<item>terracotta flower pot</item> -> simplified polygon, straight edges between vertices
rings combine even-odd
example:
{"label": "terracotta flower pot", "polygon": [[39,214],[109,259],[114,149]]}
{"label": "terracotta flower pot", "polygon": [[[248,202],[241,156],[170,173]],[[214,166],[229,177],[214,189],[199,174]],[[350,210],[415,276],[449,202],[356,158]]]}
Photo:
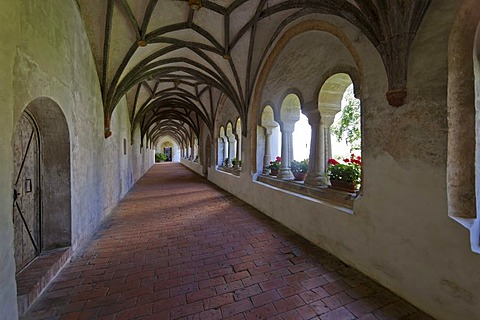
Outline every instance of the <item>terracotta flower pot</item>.
{"label": "terracotta flower pot", "polygon": [[344,191],[353,193],[357,191],[358,189],[357,187],[358,185],[352,182],[347,182],[339,180],[330,180],[332,190],[333,189]]}
{"label": "terracotta flower pot", "polygon": [[279,170],[275,168],[271,168],[273,169],[270,169],[270,175],[275,176],[277,176],[279,171]]}
{"label": "terracotta flower pot", "polygon": [[294,178],[295,176],[295,181],[304,181],[306,177],[306,174],[308,173],[302,172],[293,172]]}

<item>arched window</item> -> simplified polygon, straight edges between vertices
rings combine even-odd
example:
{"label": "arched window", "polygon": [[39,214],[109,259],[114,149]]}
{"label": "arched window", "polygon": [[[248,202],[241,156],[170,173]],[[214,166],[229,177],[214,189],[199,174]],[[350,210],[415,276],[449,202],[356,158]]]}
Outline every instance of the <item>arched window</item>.
{"label": "arched window", "polygon": [[218,159],[217,163],[219,167],[224,165],[224,161],[228,156],[228,142],[226,141],[225,130],[225,129],[222,125],[220,128],[220,132],[217,144],[218,146],[218,153],[217,155]]}
{"label": "arched window", "polygon": [[[273,108],[269,105],[266,105],[262,112],[261,119],[261,127],[264,130],[257,130],[259,137],[257,138],[258,142],[258,149],[263,156],[263,160],[256,163],[263,163],[262,173],[266,174],[270,173],[268,167],[270,163],[276,156],[280,154],[281,146],[281,136],[280,127],[278,123],[275,119]],[[262,141],[261,137],[263,137],[263,144],[261,143]]]}
{"label": "arched window", "polygon": [[308,118],[301,112],[299,121],[296,122],[293,134],[293,142],[294,140],[293,149],[293,160],[300,161],[304,160],[309,158],[311,138],[311,128],[308,122]]}

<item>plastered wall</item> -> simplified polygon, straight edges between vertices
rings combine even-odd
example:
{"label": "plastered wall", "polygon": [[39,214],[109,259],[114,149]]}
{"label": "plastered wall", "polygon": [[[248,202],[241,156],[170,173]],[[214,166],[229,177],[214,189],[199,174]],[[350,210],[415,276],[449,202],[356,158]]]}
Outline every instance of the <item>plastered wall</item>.
{"label": "plastered wall", "polygon": [[[437,319],[480,319],[480,255],[472,252],[469,231],[448,216],[446,180],[447,146],[448,39],[458,3],[451,1],[434,1],[424,20],[411,50],[407,104],[399,108],[389,106],[385,98],[386,86],[385,72],[378,56],[361,37],[354,43],[365,65],[361,94],[363,117],[363,155],[364,170],[363,193],[355,202],[353,212],[311,199],[254,182],[251,172],[251,163],[245,163],[239,179],[210,168],[208,179],[281,223],[365,273]],[[321,57],[307,56],[308,46],[303,51],[303,57],[315,73],[321,75],[324,70],[341,62],[344,56],[334,54],[344,51],[335,49],[335,43],[331,42],[326,46],[333,51],[324,53],[330,60],[324,64]],[[303,86],[287,83],[291,77],[284,73],[284,82],[280,83],[278,79],[268,78],[263,92],[262,101],[279,101],[289,88],[295,87],[301,90]],[[287,72],[302,73],[305,69],[303,62],[295,61],[288,65],[288,56],[280,54],[279,59],[269,75]],[[260,159],[253,145],[245,143],[244,159]],[[300,46],[298,39],[284,49],[289,52]],[[250,133],[246,140],[251,141],[253,129],[256,124],[249,120]],[[313,89],[307,87],[303,99],[308,102],[308,95]],[[343,26],[345,33],[350,34],[349,26]],[[248,117],[255,115],[253,110]]]}
{"label": "plastered wall", "polygon": [[[58,104],[65,116],[69,127],[71,162],[72,245],[74,250],[89,238],[109,212],[153,163],[153,151],[145,148],[140,152],[140,141],[138,132],[131,146],[128,113],[125,100],[121,101],[114,113],[112,121],[113,136],[106,140],[103,135],[103,110],[99,82],[88,40],[75,1],[57,1],[53,0],[25,1],[3,1],[0,5],[0,40],[2,44],[0,52],[0,153],[0,312],[2,319],[17,319],[15,272],[13,254],[12,195],[12,137],[15,125],[26,106],[37,97],[47,97]],[[127,139],[127,149],[125,154],[123,139]]]}

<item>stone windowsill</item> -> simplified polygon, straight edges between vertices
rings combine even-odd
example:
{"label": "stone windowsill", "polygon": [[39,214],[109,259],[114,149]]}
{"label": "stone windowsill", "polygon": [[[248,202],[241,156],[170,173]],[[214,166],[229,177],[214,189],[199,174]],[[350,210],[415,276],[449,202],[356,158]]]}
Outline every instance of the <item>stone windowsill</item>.
{"label": "stone windowsill", "polygon": [[241,168],[239,169],[233,167],[229,167],[219,166],[217,168],[218,171],[232,174],[236,176],[239,176],[241,171]]}
{"label": "stone windowsill", "polygon": [[279,188],[320,200],[324,201],[350,209],[353,209],[353,203],[358,194],[333,189],[326,187],[316,187],[306,186],[303,182],[282,180],[272,176],[262,174],[257,176],[257,181]]}

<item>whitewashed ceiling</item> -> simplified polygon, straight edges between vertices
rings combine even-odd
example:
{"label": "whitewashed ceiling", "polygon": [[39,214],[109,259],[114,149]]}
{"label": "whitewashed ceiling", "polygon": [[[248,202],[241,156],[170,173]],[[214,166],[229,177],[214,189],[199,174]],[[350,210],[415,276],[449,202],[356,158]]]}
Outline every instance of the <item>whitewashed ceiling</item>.
{"label": "whitewashed ceiling", "polygon": [[102,88],[105,116],[106,136],[110,135],[109,120],[114,108],[123,97],[127,97],[133,128],[140,126],[143,135],[151,140],[167,134],[173,134],[179,140],[199,134],[202,121],[212,133],[219,102],[223,96],[228,98],[239,112],[246,135],[247,114],[256,79],[261,66],[276,40],[287,28],[303,17],[315,14],[332,15],[344,19],[357,27],[379,51],[389,75],[389,89],[396,90],[405,88],[407,52],[431,0],[406,1],[402,0],[175,0],[77,0],[92,47]]}

